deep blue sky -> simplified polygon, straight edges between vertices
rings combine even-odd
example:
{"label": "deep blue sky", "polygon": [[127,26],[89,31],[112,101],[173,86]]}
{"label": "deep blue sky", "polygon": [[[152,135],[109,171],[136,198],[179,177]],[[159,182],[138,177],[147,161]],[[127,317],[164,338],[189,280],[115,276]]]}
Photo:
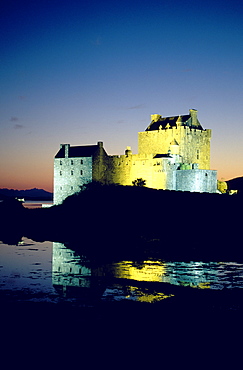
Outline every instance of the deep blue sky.
{"label": "deep blue sky", "polygon": [[6,0],[0,0],[0,7],[0,163],[0,187],[26,188],[41,187],[52,190],[52,172],[53,158],[61,142],[76,145],[94,144],[98,141],[103,141],[108,154],[122,154],[127,145],[132,146],[133,153],[137,153],[137,132],[145,130],[150,121],[150,114],[158,113],[164,116],[187,114],[190,108],[198,109],[198,117],[203,127],[212,129],[213,133],[211,148],[211,169],[218,169],[218,177],[227,179],[243,175],[242,115],[243,99],[242,93],[243,77],[243,1],[224,1],[157,1],[153,0],[106,1]]}

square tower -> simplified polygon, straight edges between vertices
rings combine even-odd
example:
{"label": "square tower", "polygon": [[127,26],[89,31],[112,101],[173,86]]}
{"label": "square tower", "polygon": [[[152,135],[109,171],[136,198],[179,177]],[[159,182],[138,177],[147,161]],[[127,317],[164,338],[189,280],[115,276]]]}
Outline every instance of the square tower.
{"label": "square tower", "polygon": [[67,197],[80,191],[81,187],[86,184],[93,181],[98,181],[103,182],[105,177],[105,172],[106,168],[105,163],[105,159],[107,155],[103,147],[103,143],[98,141],[97,145],[79,146],[70,146],[70,144],[61,144],[59,150],[54,159],[54,204],[59,204]]}
{"label": "square tower", "polygon": [[151,115],[151,122],[144,132],[138,132],[138,148],[139,154],[165,154],[169,152],[173,154],[179,154],[179,155],[184,163],[197,163],[200,169],[210,169],[210,151],[211,129],[203,129],[197,117],[197,110],[190,109],[188,115],[182,115],[170,117],[163,117],[157,114]]}

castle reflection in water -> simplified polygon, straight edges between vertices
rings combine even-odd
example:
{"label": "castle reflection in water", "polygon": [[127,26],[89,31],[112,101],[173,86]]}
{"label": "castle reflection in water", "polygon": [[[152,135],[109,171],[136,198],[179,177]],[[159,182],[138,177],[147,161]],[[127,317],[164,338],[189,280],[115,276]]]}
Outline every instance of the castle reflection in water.
{"label": "castle reflection in water", "polygon": [[92,265],[90,261],[84,256],[79,255],[61,243],[53,243],[52,281],[55,288],[65,296],[70,296],[78,294],[86,300],[102,299],[109,300],[117,300],[126,299],[151,302],[161,300],[173,296],[173,294],[163,293],[163,287],[167,284],[161,284],[159,290],[157,284],[155,289],[151,289],[150,283],[166,283],[172,286],[188,286],[202,289],[206,288],[213,289],[221,289],[225,287],[232,288],[234,283],[231,277],[231,270],[238,274],[237,284],[242,286],[243,274],[243,265],[234,263],[207,262],[165,262],[161,260],[149,260],[138,263],[131,261],[121,261],[114,263],[103,265]]}

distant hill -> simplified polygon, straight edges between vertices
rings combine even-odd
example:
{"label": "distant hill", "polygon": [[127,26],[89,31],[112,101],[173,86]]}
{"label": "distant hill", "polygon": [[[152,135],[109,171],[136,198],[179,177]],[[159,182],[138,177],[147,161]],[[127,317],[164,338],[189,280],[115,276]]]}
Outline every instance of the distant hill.
{"label": "distant hill", "polygon": [[239,192],[239,193],[243,194],[243,177],[239,177],[226,181],[229,190],[238,190]]}
{"label": "distant hill", "polygon": [[20,190],[19,190],[4,188],[0,189],[0,198],[1,200],[12,197],[23,198],[26,200],[52,200],[53,198],[53,194],[42,189],[32,188],[34,189]]}

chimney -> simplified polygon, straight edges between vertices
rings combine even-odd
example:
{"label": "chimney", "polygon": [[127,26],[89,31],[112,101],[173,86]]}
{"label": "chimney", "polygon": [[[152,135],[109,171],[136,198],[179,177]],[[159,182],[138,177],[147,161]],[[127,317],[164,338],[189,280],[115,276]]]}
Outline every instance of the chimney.
{"label": "chimney", "polygon": [[190,109],[189,112],[192,120],[192,124],[193,126],[197,126],[198,125],[197,114],[198,111],[195,109]]}
{"label": "chimney", "polygon": [[157,114],[152,114],[151,117],[151,123],[152,121],[155,122],[159,121],[162,117],[161,115]]}
{"label": "chimney", "polygon": [[98,140],[97,145],[100,147],[98,148],[103,148],[103,142],[99,141]]}
{"label": "chimney", "polygon": [[68,158],[69,156],[69,152],[70,144],[60,144],[60,148],[61,150],[64,146],[65,156],[65,158]]}

